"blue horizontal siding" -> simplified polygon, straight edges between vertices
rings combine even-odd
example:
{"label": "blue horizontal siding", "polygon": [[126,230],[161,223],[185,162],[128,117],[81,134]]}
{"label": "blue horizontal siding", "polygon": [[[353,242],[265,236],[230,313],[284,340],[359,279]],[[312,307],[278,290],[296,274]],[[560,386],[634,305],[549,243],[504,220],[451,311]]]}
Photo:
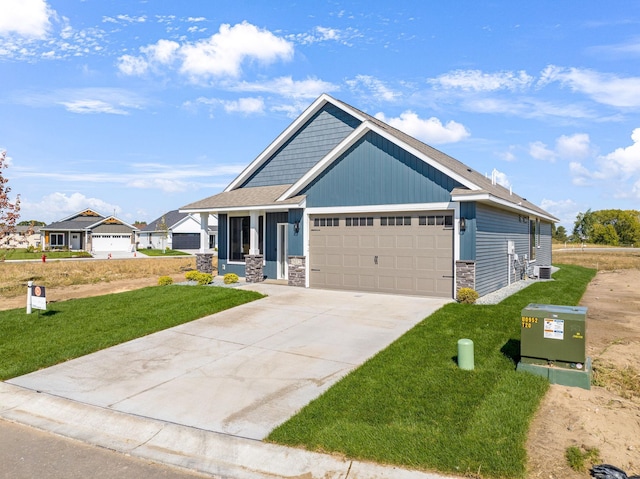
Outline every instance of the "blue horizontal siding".
{"label": "blue horizontal siding", "polygon": [[[509,281],[509,258],[507,252],[507,241],[512,240],[515,244],[516,252],[522,261],[529,252],[529,221],[521,222],[518,214],[478,204],[476,212],[476,289],[481,296],[485,295],[508,285]],[[516,279],[512,277],[512,282]]]}
{"label": "blue horizontal siding", "polygon": [[401,204],[440,202],[450,202],[450,193],[459,183],[388,140],[373,132],[369,132],[329,167],[302,192],[307,195],[307,207],[317,207]]}
{"label": "blue horizontal siding", "polygon": [[317,113],[290,139],[280,148],[241,186],[250,187],[268,186],[294,183],[298,180],[328,153],[351,133],[361,122],[332,104],[327,104]]}

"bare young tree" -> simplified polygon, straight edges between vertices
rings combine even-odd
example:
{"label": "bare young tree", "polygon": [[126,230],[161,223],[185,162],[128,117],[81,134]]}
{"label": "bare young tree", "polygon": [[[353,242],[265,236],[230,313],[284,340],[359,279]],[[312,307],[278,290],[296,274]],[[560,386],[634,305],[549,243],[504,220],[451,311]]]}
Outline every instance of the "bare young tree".
{"label": "bare young tree", "polygon": [[4,151],[0,153],[0,244],[8,242],[9,236],[15,232],[16,223],[19,217],[20,205],[20,199],[18,195],[13,203],[10,200],[9,193],[11,192],[11,188],[7,186],[8,180],[4,175],[4,171],[8,166],[7,153]]}

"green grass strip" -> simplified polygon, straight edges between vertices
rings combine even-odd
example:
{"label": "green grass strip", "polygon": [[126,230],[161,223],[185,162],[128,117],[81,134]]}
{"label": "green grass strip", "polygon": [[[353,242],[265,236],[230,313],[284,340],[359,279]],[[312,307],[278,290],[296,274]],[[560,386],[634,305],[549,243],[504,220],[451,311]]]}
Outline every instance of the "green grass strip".
{"label": "green grass strip", "polygon": [[4,380],[43,368],[130,340],[197,319],[263,297],[258,293],[241,289],[200,286],[175,286],[151,287],[128,292],[54,303],[49,304],[46,312],[33,311],[32,315],[27,315],[24,308],[0,312],[0,379]]}
{"label": "green grass strip", "polygon": [[[521,310],[530,303],[576,305],[596,271],[575,266],[563,266],[554,276],[555,281],[536,283],[508,298],[498,305],[467,305],[454,303],[446,305],[346,377],[269,435],[269,441],[316,450],[341,453],[351,458],[448,473],[479,474],[484,477],[521,478],[526,474],[526,438],[530,422],[548,387],[547,381],[537,376],[515,371],[520,349]],[[456,364],[457,342],[461,337],[474,340],[475,370],[461,371]]]}

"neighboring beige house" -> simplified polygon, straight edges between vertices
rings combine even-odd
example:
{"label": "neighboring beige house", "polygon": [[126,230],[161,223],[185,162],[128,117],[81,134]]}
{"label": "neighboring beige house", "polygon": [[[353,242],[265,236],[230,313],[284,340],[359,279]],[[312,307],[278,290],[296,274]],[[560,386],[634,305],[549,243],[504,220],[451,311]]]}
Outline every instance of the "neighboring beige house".
{"label": "neighboring beige house", "polygon": [[135,251],[135,239],[138,229],[131,225],[113,216],[106,217],[92,210],[87,209],[40,228],[43,239],[42,245],[46,249],[65,249],[90,251],[127,252]]}
{"label": "neighboring beige house", "polygon": [[39,247],[41,243],[41,234],[39,226],[15,226],[15,232],[7,235],[0,240],[0,248],[5,249],[34,247],[35,248]]}

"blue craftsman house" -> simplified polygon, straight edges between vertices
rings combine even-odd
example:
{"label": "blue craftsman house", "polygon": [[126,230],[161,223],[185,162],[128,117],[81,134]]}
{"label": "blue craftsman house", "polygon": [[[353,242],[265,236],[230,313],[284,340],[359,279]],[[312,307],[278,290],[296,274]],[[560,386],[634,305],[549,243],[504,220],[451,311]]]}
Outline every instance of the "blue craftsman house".
{"label": "blue craftsman house", "polygon": [[[220,274],[234,272],[248,281],[283,280],[296,286],[444,297],[454,297],[460,287],[472,287],[484,296],[528,275],[547,272],[551,264],[551,225],[558,220],[547,212],[462,163],[369,115],[327,95],[321,95],[221,193],[182,207],[179,211],[199,215],[204,221],[200,228],[206,232],[208,215],[218,216],[219,239],[218,268]],[[207,266],[203,234],[201,265]]]}

